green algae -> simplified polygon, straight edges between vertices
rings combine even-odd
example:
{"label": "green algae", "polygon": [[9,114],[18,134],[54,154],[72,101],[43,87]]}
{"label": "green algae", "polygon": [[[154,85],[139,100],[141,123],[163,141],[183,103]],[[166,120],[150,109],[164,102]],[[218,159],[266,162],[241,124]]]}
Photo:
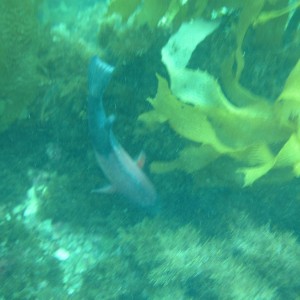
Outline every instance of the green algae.
{"label": "green algae", "polygon": [[39,1],[12,1],[0,0],[0,7],[1,14],[0,23],[0,89],[0,132],[2,132],[18,119],[26,118],[30,104],[34,102],[37,95],[39,86],[41,83],[41,78],[37,71],[38,63],[37,54],[40,41],[36,16]]}
{"label": "green algae", "polygon": [[7,221],[2,220],[0,224],[1,240],[1,254],[0,252],[1,268],[0,274],[1,280],[0,295],[6,299],[35,299],[39,296],[41,281],[47,283],[48,288],[56,286],[61,280],[59,267],[54,258],[50,256],[42,250],[36,237],[35,234],[27,229],[22,222],[13,217]]}
{"label": "green algae", "polygon": [[[223,299],[241,299],[258,296],[264,299],[279,299],[283,297],[295,297],[299,288],[297,282],[300,270],[297,258],[299,254],[299,244],[294,236],[289,233],[281,232],[274,232],[266,226],[260,227],[253,225],[249,219],[243,216],[237,218],[226,231],[224,238],[211,238],[192,225],[187,225],[176,228],[167,227],[162,220],[145,220],[139,224],[120,230],[115,242],[119,248],[118,252],[113,252],[97,266],[86,273],[86,279],[82,291],[93,290],[91,297],[105,297],[108,293],[116,298],[129,297],[148,297],[155,299],[168,291],[170,296],[180,295],[185,299],[199,299],[199,295],[208,295],[217,299],[221,294]],[[241,223],[245,228],[235,226]],[[278,254],[278,248],[283,250]]]}

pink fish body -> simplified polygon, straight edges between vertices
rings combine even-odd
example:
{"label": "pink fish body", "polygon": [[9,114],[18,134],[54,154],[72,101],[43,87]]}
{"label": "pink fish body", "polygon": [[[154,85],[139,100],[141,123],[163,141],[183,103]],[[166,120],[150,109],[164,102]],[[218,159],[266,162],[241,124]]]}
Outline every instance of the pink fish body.
{"label": "pink fish body", "polygon": [[103,94],[112,76],[113,68],[100,60],[98,57],[93,57],[90,64],[89,71],[89,88],[88,107],[89,129],[95,152],[98,163],[106,177],[110,180],[111,185],[97,190],[100,192],[110,192],[115,191],[131,202],[137,204],[138,206],[151,209],[157,207],[157,194],[154,186],[142,170],[138,163],[134,161],[117,141],[112,131],[112,125],[114,121],[114,116],[107,117],[104,110],[102,100]]}

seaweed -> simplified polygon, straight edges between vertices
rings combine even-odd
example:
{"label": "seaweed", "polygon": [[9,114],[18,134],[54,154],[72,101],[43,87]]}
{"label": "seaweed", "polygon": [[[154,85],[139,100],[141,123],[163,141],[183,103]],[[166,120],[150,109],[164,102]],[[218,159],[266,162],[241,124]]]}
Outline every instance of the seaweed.
{"label": "seaweed", "polygon": [[300,270],[298,258],[300,247],[295,237],[289,233],[270,230],[269,226],[259,227],[253,224],[249,218],[242,214],[227,224],[228,228],[224,237],[213,238],[209,237],[192,224],[184,225],[177,228],[173,228],[161,219],[151,220],[146,219],[142,222],[130,227],[120,229],[114,243],[118,250],[114,251],[97,266],[86,273],[82,294],[89,299],[106,299],[112,296],[117,299],[136,297],[142,299],[158,299],[162,294],[167,298],[180,296],[184,299],[198,299],[201,295],[211,299],[241,299],[258,297],[264,299],[279,299],[283,297],[295,297],[299,289],[298,279]]}
{"label": "seaweed", "polygon": [[151,51],[160,49],[169,33],[177,29],[183,21],[195,17],[199,17],[205,9],[207,1],[195,1],[195,0],[183,2],[178,0],[168,0],[162,2],[158,0],[148,0],[144,1],[138,0],[134,0],[125,2],[120,0],[115,0],[110,2],[105,16],[100,25],[99,35],[99,45],[104,51],[106,58],[116,64],[126,64],[141,56],[146,55]]}
{"label": "seaweed", "polygon": [[299,108],[300,100],[300,90],[298,84],[300,77],[300,59],[294,67],[286,81],[285,86],[282,92],[276,101],[275,107],[278,113],[278,117],[283,124],[292,128],[296,131],[299,127],[300,123],[299,115],[300,111],[299,112],[300,106]]}
{"label": "seaweed", "polygon": [[[152,171],[160,173],[172,171],[176,169],[182,170],[188,173],[193,173],[213,164],[222,166],[221,161],[226,160],[233,166],[229,169],[234,182],[240,184],[237,173],[243,177],[243,186],[249,186],[273,170],[278,169],[282,171],[281,180],[294,176],[298,176],[299,156],[297,155],[300,145],[297,137],[298,127],[298,87],[296,83],[299,76],[297,64],[291,72],[281,94],[275,104],[268,99],[241,85],[240,80],[241,74],[247,71],[242,53],[242,47],[250,27],[276,19],[282,31],[277,31],[276,36],[282,39],[284,26],[281,17],[300,3],[282,8],[277,13],[272,5],[273,13],[265,11],[266,7],[264,1],[257,1],[251,2],[246,1],[243,5],[237,25],[232,29],[237,41],[236,50],[226,58],[218,75],[221,79],[221,84],[210,73],[197,69],[191,69],[188,64],[190,59],[198,44],[218,27],[218,23],[198,20],[183,23],[179,30],[171,36],[167,43],[162,49],[162,60],[168,71],[170,79],[170,87],[164,78],[158,75],[158,89],[156,97],[149,100],[154,110],[141,115],[140,119],[150,128],[167,122],[173,130],[181,136],[198,145],[191,145],[182,150],[178,158],[172,161],[165,162],[161,161],[154,162],[151,167]],[[266,32],[269,28],[254,28]],[[218,171],[216,172],[225,172],[221,166]],[[200,58],[202,53],[196,53]],[[284,5],[284,1],[279,4]],[[216,35],[221,33],[217,31]]]}
{"label": "seaweed", "polygon": [[40,247],[39,242],[34,233],[27,229],[25,225],[18,219],[14,215],[8,220],[2,220],[0,224],[1,239],[0,254],[0,278],[1,282],[0,295],[6,299],[36,299],[40,290],[44,290],[41,286],[41,282],[46,282],[47,289],[54,288],[61,280],[61,274],[57,261],[47,253]]}
{"label": "seaweed", "polygon": [[39,86],[42,81],[37,69],[38,65],[37,53],[40,40],[38,29],[37,14],[38,5],[39,1],[34,1],[28,0],[20,2],[15,0],[12,1],[0,0],[0,7],[1,14],[0,23],[0,80],[0,133],[17,120],[23,118],[27,118],[27,111],[29,107],[34,101],[37,95]]}

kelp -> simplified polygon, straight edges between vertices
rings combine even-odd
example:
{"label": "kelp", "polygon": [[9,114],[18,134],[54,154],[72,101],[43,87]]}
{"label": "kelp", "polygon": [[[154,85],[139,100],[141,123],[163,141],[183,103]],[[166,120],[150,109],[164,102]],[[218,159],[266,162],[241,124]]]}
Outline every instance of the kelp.
{"label": "kelp", "polygon": [[172,0],[161,1],[159,0],[132,0],[128,1],[116,0],[111,0],[109,4],[107,11],[100,25],[99,35],[99,43],[102,49],[104,49],[108,59],[116,62],[127,63],[135,58],[143,55],[149,51],[154,49],[158,49],[164,44],[161,44],[165,37],[176,30],[180,26],[182,22],[191,18],[202,16],[201,15],[206,6],[207,0],[203,1],[192,0],[188,1]]}
{"label": "kelp", "polygon": [[170,27],[175,25],[175,29],[185,20],[201,15],[205,8],[208,0],[201,1],[189,0],[188,1],[172,0],[161,1],[157,0],[132,0],[125,2],[121,0],[111,0],[107,12],[107,17],[116,14],[121,17],[122,21],[131,23],[136,26],[142,26],[146,24],[152,30],[159,26]]}
{"label": "kelp", "polygon": [[288,1],[276,1],[274,2],[281,5],[286,5],[278,9],[274,9],[269,11],[263,11],[256,20],[253,24],[255,26],[258,24],[267,22],[273,19],[275,19],[288,14],[290,12],[296,9],[296,8],[300,6],[300,2],[299,1],[291,2],[291,3],[289,6]]}
{"label": "kelp", "polygon": [[[178,158],[172,161],[164,161],[154,162],[150,168],[155,172],[168,172],[178,169],[189,173],[197,171],[208,166],[221,158],[228,158],[236,172],[243,175],[243,186],[249,186],[273,169],[280,169],[283,173],[290,172],[295,176],[299,176],[300,156],[294,153],[299,153],[300,147],[300,142],[298,134],[299,96],[299,62],[295,67],[288,78],[284,89],[275,104],[245,88],[239,82],[239,78],[245,67],[242,47],[246,33],[255,22],[266,22],[291,10],[293,7],[281,8],[278,13],[264,12],[265,1],[254,1],[256,2],[245,1],[239,22],[234,30],[237,42],[236,51],[226,59],[221,70],[222,86],[226,92],[225,96],[219,83],[213,76],[204,71],[191,69],[187,67],[190,58],[198,44],[216,28],[216,23],[201,21],[193,21],[185,23],[180,27],[179,31],[172,36],[162,50],[162,60],[167,68],[170,78],[170,87],[165,79],[158,75],[158,91],[155,99],[148,99],[155,110],[141,115],[140,119],[150,126],[166,122],[181,136],[200,146],[187,146],[181,151]],[[284,30],[278,32],[281,39]],[[279,6],[285,1],[278,1]],[[264,17],[260,19],[262,12]]]}
{"label": "kelp", "polygon": [[269,0],[248,0],[234,3],[235,9],[241,10],[238,21],[234,26],[233,30],[236,42],[236,48],[234,54],[236,67],[235,70],[235,77],[238,82],[244,67],[244,53],[243,46],[246,35],[250,28],[255,31],[256,38],[256,43],[268,48],[279,47],[282,41],[286,23],[288,19],[288,13],[294,10],[300,5],[300,0],[290,4],[287,0],[277,0],[273,1]]}
{"label": "kelp", "polygon": [[[275,157],[266,143],[267,140],[271,143],[280,142],[283,138],[288,136],[288,130],[277,125],[277,120],[272,116],[259,118],[263,114],[258,110],[252,112],[246,108],[242,110],[237,110],[236,114],[226,111],[214,114],[214,108],[210,111],[202,110],[200,106],[194,106],[180,102],[170,91],[166,82],[163,78],[159,77],[159,82],[158,93],[155,99],[149,100],[158,115],[157,120],[164,121],[168,121],[170,125],[177,133],[193,142],[200,143],[200,146],[189,146],[182,150],[178,159],[170,162],[154,162],[151,167],[152,171],[160,173],[177,169],[183,170],[189,173],[196,171],[206,166],[218,158],[225,155],[233,159],[251,166],[258,166],[247,169],[239,169],[245,176],[244,185],[249,185],[269,171],[275,165],[276,161]],[[153,112],[141,115],[140,119],[149,124],[153,124]]]}
{"label": "kelp", "polygon": [[20,118],[24,117],[29,106],[34,100],[37,94],[40,80],[37,70],[38,63],[37,56],[37,49],[39,41],[39,36],[37,28],[37,21],[36,17],[38,1],[27,0],[23,1],[11,0],[13,1],[1,0],[0,3],[0,92],[0,132],[6,129],[15,121]]}
{"label": "kelp", "polygon": [[290,74],[286,81],[285,86],[282,92],[276,101],[275,106],[280,120],[284,125],[291,126],[296,131],[298,131],[300,126],[300,90],[299,86],[300,76],[300,61],[299,59],[296,65]]}

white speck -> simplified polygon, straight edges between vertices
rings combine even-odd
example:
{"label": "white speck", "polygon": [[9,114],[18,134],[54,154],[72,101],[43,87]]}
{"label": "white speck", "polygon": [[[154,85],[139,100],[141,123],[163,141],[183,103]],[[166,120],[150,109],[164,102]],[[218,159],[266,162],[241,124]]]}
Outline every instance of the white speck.
{"label": "white speck", "polygon": [[67,251],[67,250],[63,248],[59,248],[59,249],[55,251],[54,256],[54,257],[60,261],[64,261],[68,259],[70,255],[69,251]]}

